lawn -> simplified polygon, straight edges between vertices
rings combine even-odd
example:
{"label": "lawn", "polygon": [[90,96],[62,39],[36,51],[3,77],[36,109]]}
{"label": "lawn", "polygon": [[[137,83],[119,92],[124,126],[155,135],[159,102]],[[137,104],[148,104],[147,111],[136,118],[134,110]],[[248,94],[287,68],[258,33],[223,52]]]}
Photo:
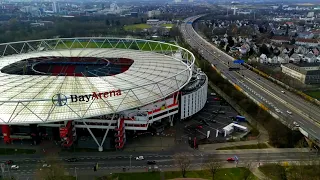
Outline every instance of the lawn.
{"label": "lawn", "polygon": [[175,25],[173,24],[162,24],[161,26],[169,28],[171,28]]}
{"label": "lawn", "polygon": [[[161,179],[160,176],[161,178],[160,172],[141,172],[137,173],[117,173],[112,175],[112,179],[116,179],[118,176],[118,180],[157,180]],[[225,169],[220,169],[215,176],[215,180],[240,180],[244,179],[244,174],[249,170],[245,168],[223,168]],[[186,175],[187,178],[195,178],[212,179],[212,178],[209,172],[205,171],[188,171]],[[164,179],[168,179],[181,178],[181,172],[177,171],[165,171],[167,172],[163,172]],[[249,180],[255,180],[257,179],[252,173],[248,179]],[[104,178],[99,178],[102,179]]]}
{"label": "lawn", "polygon": [[243,149],[265,149],[270,147],[265,143],[260,143],[258,144],[244,145],[238,146],[234,146],[219,148],[216,150],[228,150]]}
{"label": "lawn", "polygon": [[320,90],[316,91],[306,91],[305,93],[310,96],[319,100],[320,100]]}
{"label": "lawn", "polygon": [[130,49],[134,49],[138,50],[139,48],[144,51],[149,51],[154,50],[159,51],[164,50],[162,51],[171,50],[172,48],[173,51],[177,50],[177,47],[171,46],[164,44],[158,45],[158,43],[154,42],[144,43],[146,42],[139,42],[135,43],[129,42],[118,42],[120,43],[114,42],[89,42],[74,42],[73,44],[73,41],[64,41],[63,43],[61,42],[58,44],[56,48],[66,48],[66,45],[69,49],[69,47],[76,48],[84,48],[82,47],[91,48],[99,48],[97,47],[106,48],[114,48],[127,49],[130,45]]}
{"label": "lawn", "polygon": [[301,165],[303,166],[281,166],[278,164],[265,164],[267,165],[260,166],[259,169],[262,172],[271,180],[280,180],[284,178],[282,177],[287,177],[288,180],[301,179],[310,180],[314,180],[319,179],[320,175],[319,167],[317,165],[313,166]]}
{"label": "lawn", "polygon": [[151,28],[151,26],[147,24],[136,24],[132,25],[128,25],[124,26],[124,29],[127,31],[133,31],[141,29],[140,30]]}
{"label": "lawn", "polygon": [[0,154],[3,155],[8,155],[23,154],[33,154],[37,151],[33,149],[22,149],[6,148],[0,148]]}

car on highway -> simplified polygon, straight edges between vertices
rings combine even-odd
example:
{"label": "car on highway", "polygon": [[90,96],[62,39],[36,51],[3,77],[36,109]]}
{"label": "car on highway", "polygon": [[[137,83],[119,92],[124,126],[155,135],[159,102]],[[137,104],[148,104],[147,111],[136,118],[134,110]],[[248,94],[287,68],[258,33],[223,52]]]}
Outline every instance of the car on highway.
{"label": "car on highway", "polygon": [[282,112],[277,108],[275,108],[275,111],[278,113]]}
{"label": "car on highway", "polygon": [[45,165],[44,163],[42,167],[45,168],[50,168],[52,166],[49,164],[45,163]]}
{"label": "car on highway", "polygon": [[228,160],[226,161],[231,162],[235,161],[235,159],[231,157],[231,158],[226,159]]}
{"label": "car on highway", "polygon": [[5,164],[9,165],[13,164],[13,161],[11,160],[9,160],[5,162],[7,163]]}
{"label": "car on highway", "polygon": [[147,161],[147,164],[150,165],[155,165],[156,163],[156,161]]}
{"label": "car on highway", "polygon": [[287,109],[287,113],[291,115],[292,115],[292,112],[288,110]]}
{"label": "car on highway", "polygon": [[19,168],[19,166],[17,165],[12,165],[11,168],[13,170],[18,170]]}
{"label": "car on highway", "polygon": [[281,93],[285,94],[285,91],[282,90]]}
{"label": "car on highway", "polygon": [[79,160],[76,158],[69,158],[65,160],[68,162],[77,162]]}
{"label": "car on highway", "polygon": [[136,160],[144,160],[144,157],[143,156],[140,156],[136,157]]}

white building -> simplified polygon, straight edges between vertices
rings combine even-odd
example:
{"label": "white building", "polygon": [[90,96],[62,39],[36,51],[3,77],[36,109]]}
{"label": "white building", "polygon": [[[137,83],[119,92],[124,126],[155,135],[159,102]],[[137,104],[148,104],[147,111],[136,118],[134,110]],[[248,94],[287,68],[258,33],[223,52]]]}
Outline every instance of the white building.
{"label": "white building", "polygon": [[149,18],[156,17],[154,16],[159,16],[161,13],[161,11],[159,10],[151,10],[153,11],[148,11],[147,14]]}
{"label": "white building", "polygon": [[147,20],[146,24],[151,25],[158,25],[160,21],[158,20],[160,19],[151,19]]}
{"label": "white building", "polygon": [[320,82],[320,64],[318,63],[293,63],[287,63],[289,64],[281,65],[282,71],[284,73],[291,77],[296,79],[300,81],[305,84],[319,84]]}
{"label": "white building", "polygon": [[198,70],[198,73],[190,82],[181,92],[181,102],[180,106],[181,110],[181,119],[184,119],[193,115],[201,110],[205,105],[207,101],[207,97],[208,79],[206,75],[202,72]]}
{"label": "white building", "polygon": [[265,54],[261,54],[259,61],[260,59],[260,63],[267,63],[268,62],[268,58]]}

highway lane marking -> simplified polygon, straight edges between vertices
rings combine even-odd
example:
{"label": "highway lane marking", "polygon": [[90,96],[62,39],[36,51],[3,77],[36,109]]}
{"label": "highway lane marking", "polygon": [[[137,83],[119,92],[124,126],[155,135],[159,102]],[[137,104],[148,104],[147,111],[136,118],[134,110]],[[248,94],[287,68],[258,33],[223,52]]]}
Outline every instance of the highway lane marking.
{"label": "highway lane marking", "polygon": [[313,131],[311,132],[318,133],[312,129],[309,130]]}
{"label": "highway lane marking", "polygon": [[[208,42],[203,38],[192,28],[191,29],[197,37],[210,47],[214,49],[225,56],[229,59],[230,59],[232,58],[228,55],[227,55],[222,51]],[[195,43],[199,46],[203,48],[208,52],[206,53],[213,55],[211,56],[217,57],[211,53],[211,52],[207,50],[207,48],[200,43],[191,35],[191,38],[194,39]],[[312,121],[313,121],[312,119],[307,116],[304,113],[300,114],[302,113],[298,111],[298,115],[299,114]],[[221,63],[222,61],[222,65],[225,65],[223,61],[218,58]],[[295,111],[297,111],[292,105],[291,108],[293,107]],[[318,126],[320,125],[316,124],[314,125]],[[188,26],[187,24],[186,27]],[[187,32],[187,27],[186,30]],[[282,100],[281,97],[280,99]]]}
{"label": "highway lane marking", "polygon": [[[302,110],[302,112],[289,103],[279,97],[273,93],[263,87],[252,80],[250,78],[246,77],[245,79],[249,82],[257,87],[262,89],[263,90],[268,94],[273,97],[277,100],[284,104],[286,107],[294,111],[303,117],[305,117],[305,118],[310,120],[310,122],[314,122],[314,121],[304,114]],[[313,124],[317,126],[317,124],[311,123]]]}

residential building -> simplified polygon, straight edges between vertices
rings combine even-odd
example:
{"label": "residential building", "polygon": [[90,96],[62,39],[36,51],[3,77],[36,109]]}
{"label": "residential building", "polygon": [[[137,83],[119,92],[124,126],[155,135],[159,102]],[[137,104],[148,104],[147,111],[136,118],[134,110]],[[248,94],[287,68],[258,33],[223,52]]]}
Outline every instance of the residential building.
{"label": "residential building", "polygon": [[282,64],[287,63],[289,63],[289,58],[288,54],[285,54],[283,53],[279,55],[278,58],[278,62]]}
{"label": "residential building", "polygon": [[282,65],[281,64],[282,72],[300,81],[305,84],[320,84],[320,63],[290,63]]}
{"label": "residential building", "polygon": [[260,59],[260,63],[268,63],[268,58],[265,54],[261,54]]}
{"label": "residential building", "polygon": [[315,47],[319,45],[319,42],[320,40],[316,39],[302,39],[300,38],[296,40],[295,44],[299,45],[303,45],[311,47]]}
{"label": "residential building", "polygon": [[146,24],[151,25],[157,25],[159,23],[159,19],[150,19],[148,20],[147,20]]}
{"label": "residential building", "polygon": [[314,34],[311,32],[300,32],[302,33],[298,33],[298,38],[305,39],[310,39],[314,38]]}
{"label": "residential building", "polygon": [[279,44],[288,43],[290,42],[290,38],[289,37],[279,36],[275,36],[271,38],[271,41]]}
{"label": "residential building", "polygon": [[159,10],[151,10],[153,11],[148,11],[147,14],[149,18],[155,17],[160,15],[161,13],[161,11]]}
{"label": "residential building", "polygon": [[299,61],[303,59],[302,58],[303,55],[295,53],[294,53],[290,56],[289,61],[292,61],[294,63],[298,63],[301,62]]}

